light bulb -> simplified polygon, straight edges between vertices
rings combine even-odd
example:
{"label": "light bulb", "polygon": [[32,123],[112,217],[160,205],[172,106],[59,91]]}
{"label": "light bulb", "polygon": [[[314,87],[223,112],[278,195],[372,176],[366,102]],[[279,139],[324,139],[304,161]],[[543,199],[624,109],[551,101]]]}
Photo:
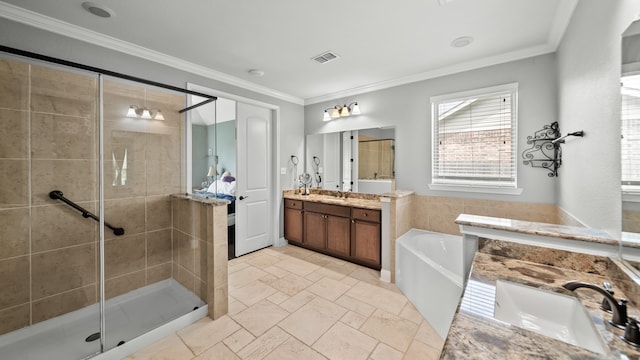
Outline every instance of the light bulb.
{"label": "light bulb", "polygon": [[151,119],[151,115],[149,110],[146,108],[144,108],[141,116],[142,119]]}
{"label": "light bulb", "polygon": [[137,117],[136,108],[134,105],[131,105],[128,110],[126,116],[128,117],[132,117],[136,118]]}

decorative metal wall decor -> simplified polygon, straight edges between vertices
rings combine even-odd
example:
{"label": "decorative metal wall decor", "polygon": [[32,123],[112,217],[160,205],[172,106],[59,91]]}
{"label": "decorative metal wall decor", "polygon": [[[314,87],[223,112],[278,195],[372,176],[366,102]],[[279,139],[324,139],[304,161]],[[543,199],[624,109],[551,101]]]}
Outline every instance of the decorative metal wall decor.
{"label": "decorative metal wall decor", "polygon": [[568,136],[584,136],[584,130],[569,133],[562,137],[559,128],[558,122],[554,122],[550,124],[543,126],[543,129],[536,131],[533,136],[527,136],[527,144],[533,145],[522,153],[524,165],[530,165],[537,168],[543,168],[549,170],[548,177],[558,177],[558,169],[562,163],[562,150],[560,146]]}

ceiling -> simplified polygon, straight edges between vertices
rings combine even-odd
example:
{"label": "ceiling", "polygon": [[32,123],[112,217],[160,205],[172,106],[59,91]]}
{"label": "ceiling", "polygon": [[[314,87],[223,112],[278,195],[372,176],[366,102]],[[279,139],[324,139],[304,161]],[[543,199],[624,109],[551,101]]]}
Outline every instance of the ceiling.
{"label": "ceiling", "polygon": [[[100,18],[83,9],[81,0],[6,0],[0,3],[0,18],[9,19],[120,50],[127,49],[132,54],[168,64],[296,103],[310,104],[364,92],[555,51],[569,21],[577,0],[339,0],[308,1],[284,0],[257,1],[185,0],[153,0],[141,1],[119,0],[94,0],[116,13],[110,19]],[[321,65],[310,59],[330,49],[341,57],[336,60]],[[470,45],[460,48],[451,47],[453,39],[470,35],[474,40]],[[249,69],[261,69],[265,75],[258,77],[248,74]]]}

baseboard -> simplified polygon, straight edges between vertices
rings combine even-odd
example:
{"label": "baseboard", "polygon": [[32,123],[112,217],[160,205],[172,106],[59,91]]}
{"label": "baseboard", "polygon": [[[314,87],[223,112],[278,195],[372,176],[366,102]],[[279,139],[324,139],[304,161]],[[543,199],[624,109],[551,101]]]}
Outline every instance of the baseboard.
{"label": "baseboard", "polygon": [[385,282],[390,283],[391,281],[391,273],[389,270],[381,269],[380,272],[380,280]]}

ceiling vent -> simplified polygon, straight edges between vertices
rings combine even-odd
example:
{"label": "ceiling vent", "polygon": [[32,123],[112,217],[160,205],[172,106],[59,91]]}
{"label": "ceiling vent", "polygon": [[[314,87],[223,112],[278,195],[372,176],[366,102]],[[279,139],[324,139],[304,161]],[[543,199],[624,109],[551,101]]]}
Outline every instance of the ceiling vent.
{"label": "ceiling vent", "polygon": [[339,58],[339,55],[331,51],[327,51],[319,55],[312,57],[312,60],[318,63],[322,64],[330,62]]}

